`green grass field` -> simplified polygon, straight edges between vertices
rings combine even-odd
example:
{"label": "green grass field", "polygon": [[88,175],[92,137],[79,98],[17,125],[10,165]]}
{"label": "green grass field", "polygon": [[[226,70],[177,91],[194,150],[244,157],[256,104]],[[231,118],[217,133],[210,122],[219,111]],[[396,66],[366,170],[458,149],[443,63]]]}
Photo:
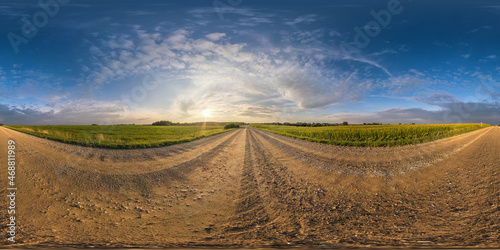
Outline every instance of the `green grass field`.
{"label": "green grass field", "polygon": [[427,142],[468,132],[490,126],[487,124],[447,124],[422,125],[369,125],[339,126],[317,127],[301,127],[277,125],[273,125],[253,124],[252,127],[287,136],[310,141],[337,145],[350,146],[397,146]]}
{"label": "green grass field", "polygon": [[120,125],[98,126],[82,125],[68,126],[28,126],[16,125],[7,127],[22,132],[40,137],[67,143],[76,144],[84,146],[107,148],[119,148],[123,149],[157,147],[171,145],[195,140],[204,137],[215,135],[226,131],[223,126],[155,126],[133,125]]}

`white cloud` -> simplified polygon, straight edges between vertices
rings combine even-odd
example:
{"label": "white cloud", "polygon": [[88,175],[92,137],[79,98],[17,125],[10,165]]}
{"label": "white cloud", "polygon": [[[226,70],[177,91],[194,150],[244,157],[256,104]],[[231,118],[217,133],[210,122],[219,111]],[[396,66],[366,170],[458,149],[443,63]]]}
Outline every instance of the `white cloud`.
{"label": "white cloud", "polygon": [[116,120],[120,118],[120,114],[125,110],[115,103],[105,101],[85,100],[82,99],[77,102],[66,101],[53,106],[49,111],[43,111],[39,108],[33,107],[18,107],[0,104],[0,117],[5,124],[41,125],[64,124],[85,124],[98,123],[102,124]]}
{"label": "white cloud", "polygon": [[384,50],[370,54],[370,56],[378,56],[386,54],[398,54],[398,52],[394,50],[390,49],[384,49]]}
{"label": "white cloud", "polygon": [[386,80],[382,81],[380,86],[389,94],[398,95],[405,95],[411,93],[415,93],[430,91],[429,87],[435,85],[442,85],[449,84],[449,82],[443,81],[439,79],[435,79],[430,77],[423,73],[414,69],[410,69],[408,73],[401,75],[392,77]]}
{"label": "white cloud", "polygon": [[130,40],[129,39],[128,35],[123,35],[118,37],[114,36],[111,36],[109,40],[105,42],[105,46],[111,49],[115,50],[119,49],[130,50],[134,48],[134,42]]}
{"label": "white cloud", "polygon": [[154,15],[157,13],[148,11],[136,10],[138,11],[127,11],[124,13],[130,16],[134,16],[149,15]]}
{"label": "white cloud", "polygon": [[206,38],[207,38],[212,41],[217,41],[226,36],[226,34],[224,33],[212,33],[207,35],[206,34]]}
{"label": "white cloud", "polygon": [[345,60],[350,60],[368,64],[375,67],[380,69],[381,70],[389,76],[392,77],[392,75],[387,68],[386,68],[378,63],[378,62],[359,56],[345,55]]}
{"label": "white cloud", "polygon": [[497,57],[497,55],[491,54],[493,55],[489,55],[485,57],[484,58],[479,60],[479,62],[488,62],[496,59]]}
{"label": "white cloud", "polygon": [[300,16],[298,17],[293,20],[285,22],[284,23],[288,25],[293,26],[302,23],[308,23],[315,22],[317,19],[317,15],[311,14],[312,15],[308,15]]}
{"label": "white cloud", "polygon": [[252,10],[248,8],[245,8],[241,6],[234,7],[228,6],[227,7],[221,6],[214,6],[216,7],[211,7],[192,9],[186,12],[190,15],[195,18],[202,19],[209,17],[213,18],[218,16],[224,18],[229,15],[227,14],[233,14],[245,16],[249,17],[254,16],[257,14]]}
{"label": "white cloud", "polygon": [[94,46],[92,46],[91,48],[90,46],[89,52],[94,55],[99,56],[103,55],[103,53],[98,47]]}
{"label": "white cloud", "polygon": [[470,34],[474,33],[484,30],[490,30],[491,28],[491,26],[487,25],[486,26],[482,26],[478,28],[471,30],[466,33]]}
{"label": "white cloud", "polygon": [[264,17],[250,17],[248,18],[240,18],[238,24],[238,25],[245,26],[251,26],[251,27],[260,25],[261,24],[268,24],[273,22],[268,18]]}
{"label": "white cloud", "polygon": [[[172,46],[172,47],[176,49],[187,48],[183,46],[185,43],[187,39],[187,35],[189,35],[189,33],[187,30],[183,29],[178,29],[180,30],[175,31],[171,36],[166,39]],[[150,37],[147,38],[151,39],[152,38],[150,34]]]}
{"label": "white cloud", "polygon": [[440,106],[444,104],[455,103],[460,102],[458,98],[455,96],[449,93],[441,91],[441,92],[432,93],[423,95],[424,96],[419,96],[411,99],[415,101],[424,103],[432,105],[436,105]]}
{"label": "white cloud", "polygon": [[328,34],[333,37],[336,36],[337,36],[341,37],[343,35],[337,31],[330,31]]}

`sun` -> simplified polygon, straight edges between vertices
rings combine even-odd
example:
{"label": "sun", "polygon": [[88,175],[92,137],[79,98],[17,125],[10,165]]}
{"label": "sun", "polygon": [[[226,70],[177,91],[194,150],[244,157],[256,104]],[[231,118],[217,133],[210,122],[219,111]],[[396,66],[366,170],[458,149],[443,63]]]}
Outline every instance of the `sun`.
{"label": "sun", "polygon": [[209,117],[211,113],[209,109],[206,109],[202,111],[203,114],[205,118],[208,118]]}

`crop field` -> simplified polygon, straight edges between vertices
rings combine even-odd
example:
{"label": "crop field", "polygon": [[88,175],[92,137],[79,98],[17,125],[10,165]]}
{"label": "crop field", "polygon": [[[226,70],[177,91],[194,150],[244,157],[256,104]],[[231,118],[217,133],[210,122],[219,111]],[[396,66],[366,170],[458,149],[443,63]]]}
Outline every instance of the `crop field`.
{"label": "crop field", "polygon": [[270,125],[254,124],[252,127],[283,135],[315,142],[347,146],[398,146],[426,142],[444,138],[472,131],[490,126],[486,124],[444,124],[422,125],[365,125],[343,126],[313,127],[301,127],[277,125]]}
{"label": "crop field", "polygon": [[84,146],[107,148],[143,148],[164,146],[187,142],[221,133],[226,131],[223,126],[156,126],[134,125],[117,125],[95,126],[88,125],[44,126],[25,126],[17,125],[6,127],[22,132],[40,137],[67,143],[76,144]]}

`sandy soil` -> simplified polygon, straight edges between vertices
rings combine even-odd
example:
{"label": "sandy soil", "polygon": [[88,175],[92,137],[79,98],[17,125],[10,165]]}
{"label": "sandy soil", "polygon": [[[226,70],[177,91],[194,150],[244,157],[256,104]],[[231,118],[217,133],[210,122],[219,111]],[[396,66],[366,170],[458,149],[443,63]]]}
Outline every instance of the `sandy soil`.
{"label": "sandy soil", "polygon": [[[188,143],[155,149],[117,150],[87,148],[45,140],[0,127],[0,162],[7,162],[7,139],[15,139],[17,146],[17,241],[19,245],[58,246],[181,246],[192,245],[255,246],[296,245],[353,246],[465,246],[500,247],[500,127],[492,127],[426,144],[389,148],[355,148],[318,144],[294,139],[250,128],[244,128]],[[3,164],[0,179],[1,225],[7,225],[6,191],[8,170]],[[7,229],[2,227],[2,245],[8,244],[5,237]]]}

